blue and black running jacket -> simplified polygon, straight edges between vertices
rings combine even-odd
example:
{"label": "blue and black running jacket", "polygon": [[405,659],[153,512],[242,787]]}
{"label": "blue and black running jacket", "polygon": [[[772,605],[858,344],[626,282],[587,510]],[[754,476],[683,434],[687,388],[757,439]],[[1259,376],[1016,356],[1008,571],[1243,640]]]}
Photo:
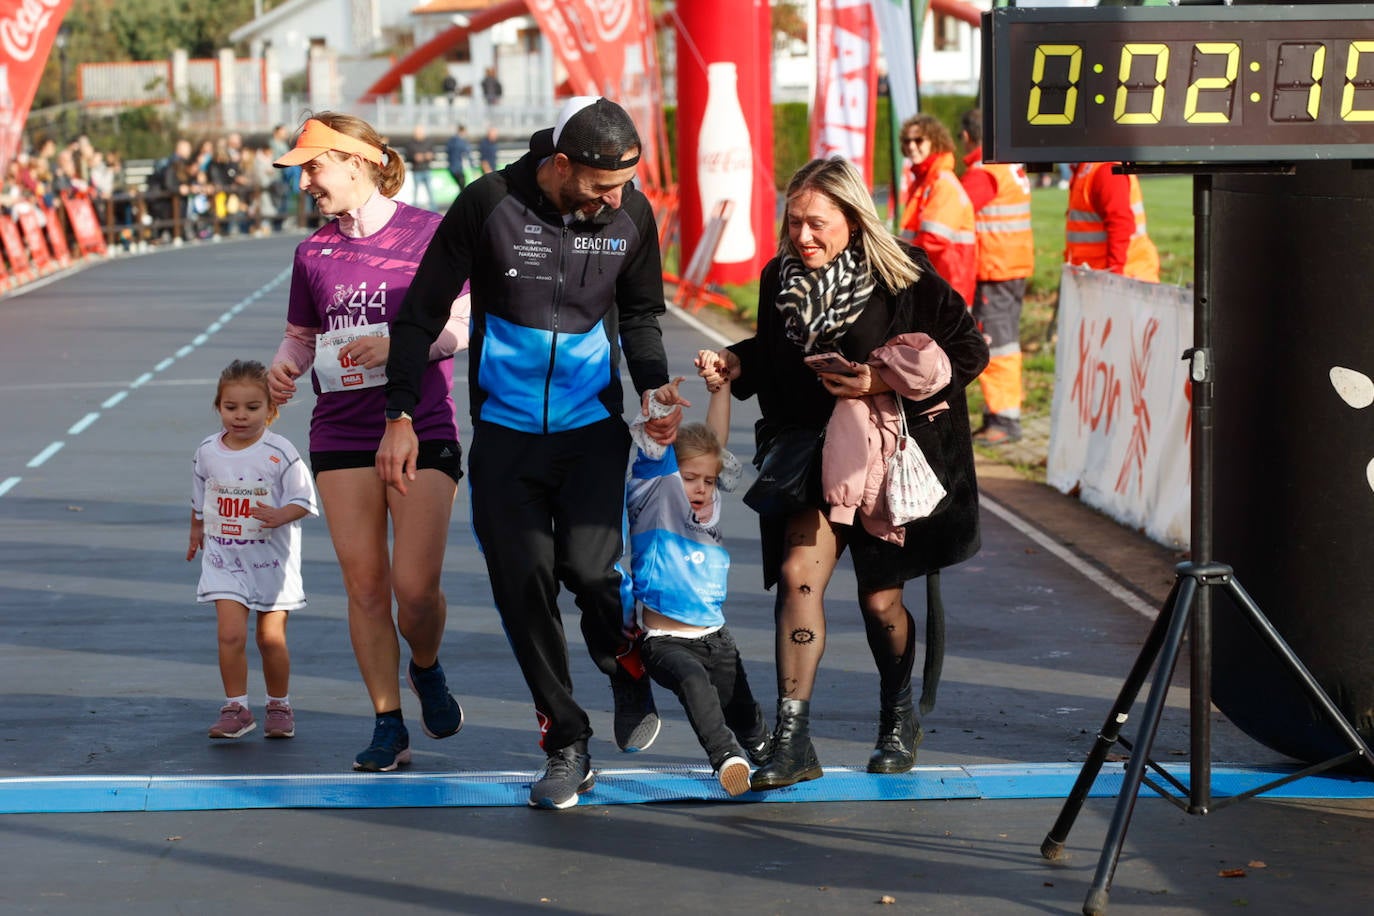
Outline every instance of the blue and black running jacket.
{"label": "blue and black running jacket", "polygon": [[655,219],[646,197],[631,185],[623,190],[621,208],[568,224],[536,184],[536,170],[543,157],[534,148],[517,161],[470,184],[446,213],[423,257],[390,333],[393,339],[388,367],[387,406],[409,411],[416,403],[428,348],[448,320],[451,303],[465,281],[470,281],[472,308],[469,365],[472,418],[531,434],[573,430],[624,412],[619,368],[621,345],[637,393],[660,386],[669,379],[658,319],[665,311],[661,262]]}

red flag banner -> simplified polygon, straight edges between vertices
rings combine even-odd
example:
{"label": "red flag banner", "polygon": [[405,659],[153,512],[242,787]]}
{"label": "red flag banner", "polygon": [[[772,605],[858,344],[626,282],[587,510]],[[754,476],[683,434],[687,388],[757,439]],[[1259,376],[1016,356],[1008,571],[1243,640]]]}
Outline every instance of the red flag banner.
{"label": "red flag banner", "polygon": [[814,157],[843,156],[858,168],[866,184],[872,185],[874,128],[877,88],[877,34],[869,0],[817,0],[817,77],[811,124],[811,149]]}
{"label": "red flag banner", "polygon": [[563,0],[564,14],[579,42],[583,56],[596,79],[599,89],[598,94],[613,98],[619,98],[625,68],[627,43],[634,42],[633,30],[637,30],[637,4],[626,0]]}
{"label": "red flag banner", "polygon": [[71,262],[70,249],[65,236],[65,229],[55,210],[43,206],[44,227],[52,254],[58,266],[63,267],[69,266]]}
{"label": "red flag banner", "polygon": [[660,122],[662,103],[657,71],[657,55],[647,0],[529,0],[529,9],[553,47],[575,94],[605,96],[623,105],[635,121],[643,142],[640,172],[647,186],[662,187]]}
{"label": "red flag banner", "polygon": [[72,0],[0,0],[0,173],[5,169],[18,150],[23,129],[58,27]]}
{"label": "red flag banner", "polygon": [[602,95],[598,79],[584,55],[584,47],[572,24],[566,17],[559,0],[529,0],[529,10],[550,42],[558,61],[567,72],[574,93],[581,95]]}
{"label": "red flag banner", "polygon": [[101,223],[97,217],[92,202],[88,196],[81,194],[63,195],[63,205],[68,217],[79,251],[86,254],[105,254],[107,250]]}
{"label": "red flag banner", "polygon": [[26,206],[16,212],[19,226],[33,265],[40,275],[46,274],[55,268],[38,214],[33,206]]}
{"label": "red flag banner", "polygon": [[10,273],[16,282],[22,283],[34,279],[36,275],[31,267],[28,254],[17,226],[11,217],[0,214],[0,242],[10,267]]}
{"label": "red flag banner", "polygon": [[661,92],[657,92],[657,53],[647,0],[563,0],[564,16],[580,43],[583,57],[600,87],[598,93],[621,103],[635,120],[644,145],[641,151],[641,174],[647,186],[663,187],[659,130],[662,107]]}

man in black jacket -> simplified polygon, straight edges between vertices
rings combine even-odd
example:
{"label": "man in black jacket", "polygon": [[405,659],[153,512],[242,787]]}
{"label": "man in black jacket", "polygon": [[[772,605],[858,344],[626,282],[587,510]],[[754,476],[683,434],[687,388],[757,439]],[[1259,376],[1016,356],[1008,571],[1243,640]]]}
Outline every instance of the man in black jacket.
{"label": "man in black jacket", "polygon": [[[476,180],[448,211],[422,260],[392,329],[387,391],[387,429],[376,458],[381,477],[401,490],[413,475],[417,445],[408,421],[430,345],[448,320],[447,306],[465,282],[470,282],[472,309],[469,372],[473,437],[468,456],[474,530],[484,553],[497,610],[533,697],[547,763],[531,788],[530,805],[546,808],[570,808],[594,783],[587,746],[592,732],[587,714],[575,701],[557,598],[561,582],[575,597],[585,641],[597,666],[612,679],[617,744],[628,753],[649,747],[661,725],[632,638],[637,625],[633,604],[622,592],[624,481],[630,438],[622,415],[621,352],[640,398],[669,379],[658,319],[665,309],[657,231],[651,206],[631,184],[642,143],[625,109],[603,98],[579,97],[564,105],[555,128],[537,132],[521,160]],[[673,441],[681,410],[648,426],[657,440]]]}

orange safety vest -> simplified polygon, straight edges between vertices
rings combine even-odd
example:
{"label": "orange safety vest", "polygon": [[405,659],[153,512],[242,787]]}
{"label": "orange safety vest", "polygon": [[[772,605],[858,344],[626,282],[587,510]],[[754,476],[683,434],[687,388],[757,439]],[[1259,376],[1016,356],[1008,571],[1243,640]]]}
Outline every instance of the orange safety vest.
{"label": "orange safety vest", "polygon": [[[1081,163],[1077,167],[1070,187],[1066,228],[1065,262],[1097,269],[1107,269],[1107,234],[1104,219],[1094,210],[1089,197],[1089,189],[1098,168],[1111,168],[1114,163]],[[1130,239],[1123,275],[1151,282],[1159,282],[1159,260],[1156,247],[1148,236],[1141,188],[1137,177],[1129,174],[1130,203],[1135,222],[1135,228]]]}
{"label": "orange safety vest", "polygon": [[952,153],[939,153],[924,182],[913,190],[904,215],[901,237],[926,250],[936,271],[963,297],[966,304],[972,305],[976,281],[977,245],[973,207],[967,193],[954,173]]}
{"label": "orange safety vest", "polygon": [[1030,183],[1022,164],[989,164],[978,160],[969,167],[982,169],[995,181],[996,195],[981,209],[975,213],[975,227],[977,239],[977,280],[982,281],[999,281],[1032,276],[1034,264],[1034,241],[1032,229]]}

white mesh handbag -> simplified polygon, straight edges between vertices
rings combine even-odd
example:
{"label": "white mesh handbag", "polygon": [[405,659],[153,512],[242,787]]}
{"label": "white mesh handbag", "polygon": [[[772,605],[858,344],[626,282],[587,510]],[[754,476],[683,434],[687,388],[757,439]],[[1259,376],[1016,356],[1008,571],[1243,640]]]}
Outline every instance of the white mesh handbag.
{"label": "white mesh handbag", "polygon": [[929,516],[947,493],[937,478],[931,466],[914,439],[910,437],[901,396],[894,392],[900,424],[900,433],[894,453],[888,460],[885,486],[890,520],[893,525],[903,525]]}

